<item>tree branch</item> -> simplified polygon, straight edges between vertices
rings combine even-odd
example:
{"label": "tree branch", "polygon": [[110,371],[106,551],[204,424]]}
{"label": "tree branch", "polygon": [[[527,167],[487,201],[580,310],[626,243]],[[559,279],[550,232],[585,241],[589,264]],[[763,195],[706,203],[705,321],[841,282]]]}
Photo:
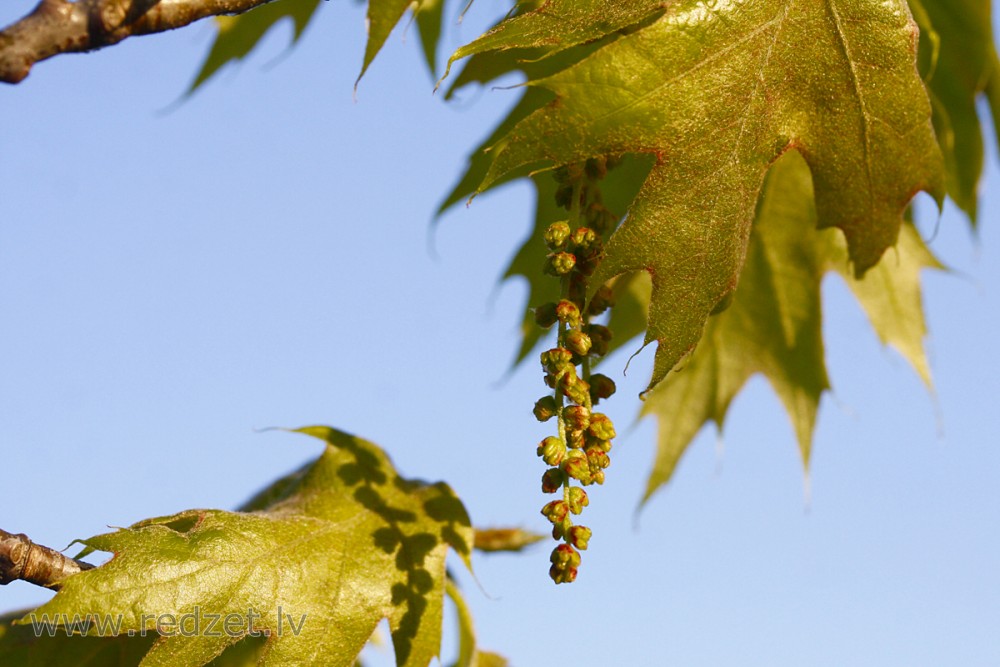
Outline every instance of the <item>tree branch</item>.
{"label": "tree branch", "polygon": [[243,13],[271,0],[76,0],[41,0],[32,12],[0,32],[0,82],[17,83],[26,78],[35,63],[62,53],[91,51],[115,44],[131,36],[157,33],[185,26],[204,17]]}
{"label": "tree branch", "polygon": [[25,534],[10,534],[0,528],[0,585],[5,585],[17,580],[22,580],[52,589],[58,589],[60,581],[81,571],[93,568],[91,564],[72,559],[50,548],[35,544]]}

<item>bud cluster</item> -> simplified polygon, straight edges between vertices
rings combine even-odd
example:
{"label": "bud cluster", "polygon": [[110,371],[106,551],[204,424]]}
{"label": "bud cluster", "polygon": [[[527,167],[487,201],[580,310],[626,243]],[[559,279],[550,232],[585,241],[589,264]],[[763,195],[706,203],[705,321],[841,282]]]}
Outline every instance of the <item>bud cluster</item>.
{"label": "bud cluster", "polygon": [[545,384],[554,391],[536,401],[533,413],[542,423],[556,418],[557,434],[546,437],[538,444],[536,452],[548,467],[542,477],[542,492],[549,494],[562,493],[562,498],[546,503],[541,512],[551,522],[553,538],[562,542],[552,551],[550,576],[557,583],[569,583],[575,580],[581,559],[579,551],[587,548],[592,530],[573,521],[589,503],[586,486],[603,483],[615,432],[612,422],[605,414],[594,411],[594,406],[614,393],[616,384],[607,376],[590,372],[592,359],[607,355],[612,332],[605,326],[591,322],[591,318],[600,315],[613,305],[613,293],[609,287],[601,286],[588,304],[588,281],[603,256],[603,237],[612,230],[617,218],[603,206],[597,183],[617,161],[611,158],[596,158],[556,170],[558,204],[569,210],[571,220],[551,224],[543,235],[549,251],[544,268],[545,273],[561,279],[562,297],[558,302],[542,304],[534,310],[536,324],[545,329],[558,325],[557,346],[540,354]]}

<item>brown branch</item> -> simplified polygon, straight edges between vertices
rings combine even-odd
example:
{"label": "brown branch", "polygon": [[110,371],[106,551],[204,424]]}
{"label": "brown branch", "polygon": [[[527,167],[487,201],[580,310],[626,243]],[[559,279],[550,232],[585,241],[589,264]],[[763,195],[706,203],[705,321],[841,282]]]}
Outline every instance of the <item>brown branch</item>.
{"label": "brown branch", "polygon": [[115,44],[131,36],[157,33],[185,26],[204,17],[243,13],[271,0],[76,0],[41,0],[32,12],[0,32],[0,82],[17,83],[27,77],[34,63],[62,53],[90,51]]}
{"label": "brown branch", "polygon": [[5,585],[17,580],[22,580],[52,589],[58,589],[61,581],[68,577],[81,571],[93,568],[91,564],[72,559],[50,548],[35,544],[25,534],[10,534],[0,528],[0,585]]}

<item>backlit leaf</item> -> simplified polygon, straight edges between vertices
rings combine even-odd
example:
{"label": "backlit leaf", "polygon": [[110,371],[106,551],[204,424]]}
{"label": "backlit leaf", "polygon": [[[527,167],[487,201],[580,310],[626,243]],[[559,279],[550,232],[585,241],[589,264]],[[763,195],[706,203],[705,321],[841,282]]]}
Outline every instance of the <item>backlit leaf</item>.
{"label": "backlit leaf", "polygon": [[[1000,116],[1000,100],[996,97],[1000,88],[1000,66],[995,49],[989,0],[909,0],[921,29],[921,68],[928,80],[934,106],[934,124],[948,165],[948,194],[975,222],[977,206],[977,190],[982,174],[984,155],[982,134],[976,107],[977,96],[987,93],[995,122]],[[937,58],[933,46],[935,39],[938,43]]]}
{"label": "backlit leaf", "polygon": [[655,154],[657,162],[632,206],[625,223],[612,238],[595,279],[596,284],[627,271],[646,270],[654,277],[647,341],[659,341],[651,388],[697,343],[709,313],[735,288],[745,256],[755,204],[767,169],[785,150],[799,150],[812,171],[820,226],[838,226],[847,237],[850,258],[858,276],[873,266],[898,236],[903,211],[912,196],[922,188],[942,196],[943,165],[930,122],[930,104],[915,65],[916,29],[905,4],[899,0],[877,3],[858,0],[789,0],[706,2],[687,0],[675,3],[654,22],[616,40],[574,66],[531,84],[551,89],[558,98],[523,121],[493,147],[493,162],[480,190],[509,173],[532,167],[575,162],[598,155],[638,152]]}
{"label": "backlit leaf", "polygon": [[839,272],[862,305],[881,340],[897,348],[929,385],[930,375],[923,347],[925,330],[919,278],[923,268],[940,268],[911,224],[903,225],[898,245],[860,280],[850,271],[846,247],[841,236],[833,230],[817,230],[809,168],[795,152],[783,157],[769,173],[752,231],[742,276],[730,307],[709,319],[703,338],[691,356],[651,393],[643,407],[643,415],[653,415],[660,421],[656,457],[646,488],[644,500],[670,479],[681,456],[704,425],[711,420],[721,429],[732,400],[752,376],[763,373],[778,395],[790,417],[804,463],[808,465],[812,435],[821,394],[829,387],[823,352],[820,284],[827,271]]}
{"label": "backlit leaf", "polygon": [[320,0],[277,0],[236,16],[222,16],[215,19],[218,32],[210,50],[199,72],[188,90],[188,94],[192,93],[229,62],[240,60],[247,56],[270,29],[286,18],[292,19],[294,27],[292,44],[298,41],[320,4]]}
{"label": "backlit leaf", "polygon": [[121,616],[120,632],[154,630],[167,613],[177,620],[185,615],[236,614],[244,621],[238,632],[186,636],[178,632],[158,640],[144,660],[144,665],[203,665],[245,636],[267,634],[260,665],[313,664],[350,666],[383,617],[388,619],[398,665],[425,667],[440,651],[446,551],[451,546],[467,563],[474,535],[462,504],[444,483],[432,485],[399,477],[384,453],[376,445],[328,427],[311,427],[298,431],[326,441],[325,453],[312,465],[282,480],[251,502],[267,507],[253,512],[194,510],[151,520],[83,541],[87,551],[106,551],[115,554],[109,563],[67,579],[57,596],[34,612],[34,618],[62,619],[62,614]]}

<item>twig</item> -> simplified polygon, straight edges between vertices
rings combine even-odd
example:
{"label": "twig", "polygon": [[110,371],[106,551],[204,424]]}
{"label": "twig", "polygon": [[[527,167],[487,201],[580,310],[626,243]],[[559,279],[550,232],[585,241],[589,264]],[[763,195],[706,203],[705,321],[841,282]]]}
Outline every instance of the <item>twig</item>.
{"label": "twig", "polygon": [[62,53],[91,51],[115,44],[131,36],[157,33],[185,26],[204,17],[244,13],[271,0],[77,0],[41,0],[32,12],[0,32],[0,82],[17,83],[26,78],[35,63]]}
{"label": "twig", "polygon": [[0,528],[0,585],[5,585],[17,580],[21,580],[52,589],[58,589],[61,581],[72,575],[94,567],[90,564],[70,558],[53,549],[35,544],[25,534],[10,534]]}

